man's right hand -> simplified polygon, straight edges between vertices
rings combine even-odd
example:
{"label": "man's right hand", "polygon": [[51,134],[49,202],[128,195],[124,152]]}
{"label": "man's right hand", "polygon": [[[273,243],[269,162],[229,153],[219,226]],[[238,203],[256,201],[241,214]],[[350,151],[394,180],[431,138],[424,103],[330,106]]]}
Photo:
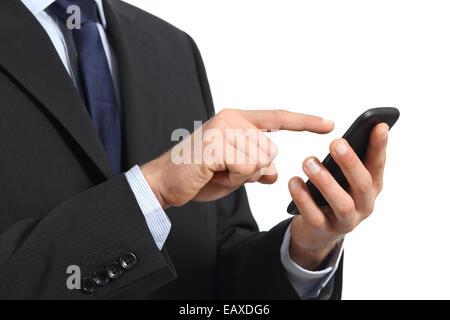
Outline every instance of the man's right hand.
{"label": "man's right hand", "polygon": [[[141,170],[163,209],[173,206],[181,206],[191,200],[205,202],[219,199],[227,195],[247,182],[258,182],[272,185],[277,179],[277,172],[273,162],[277,154],[277,148],[263,132],[278,130],[305,131],[325,134],[333,130],[334,123],[316,116],[300,114],[282,110],[258,111],[249,111],[229,109],[224,109],[193,133],[160,157],[142,166]],[[180,163],[180,157],[185,160]]]}

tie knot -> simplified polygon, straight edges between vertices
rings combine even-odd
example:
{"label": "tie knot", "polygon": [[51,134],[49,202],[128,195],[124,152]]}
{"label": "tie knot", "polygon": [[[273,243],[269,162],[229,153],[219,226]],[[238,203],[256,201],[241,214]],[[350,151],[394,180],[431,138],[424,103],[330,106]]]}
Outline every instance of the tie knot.
{"label": "tie knot", "polygon": [[66,22],[69,17],[75,14],[79,13],[80,15],[79,19],[82,24],[93,22],[98,22],[99,20],[96,1],[92,0],[55,0],[47,9],[47,11],[60,19],[61,21]]}

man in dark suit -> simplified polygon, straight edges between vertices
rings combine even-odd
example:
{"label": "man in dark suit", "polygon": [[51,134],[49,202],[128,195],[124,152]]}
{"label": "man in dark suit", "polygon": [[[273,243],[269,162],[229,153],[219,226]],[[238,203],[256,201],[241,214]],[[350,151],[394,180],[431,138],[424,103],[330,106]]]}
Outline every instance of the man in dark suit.
{"label": "man in dark suit", "polygon": [[[342,237],[371,213],[376,196],[381,190],[388,126],[379,124],[373,131],[366,161],[362,164],[344,140],[334,141],[330,150],[351,184],[351,193],[342,190],[314,157],[305,161],[304,170],[328,200],[331,208],[317,208],[300,177],[290,180],[290,192],[303,215],[280,223],[269,232],[259,232],[250,210],[243,184],[250,182],[272,183],[277,179],[273,164],[276,147],[267,139],[255,147],[265,155],[254,163],[235,164],[224,156],[213,161],[190,164],[174,164],[171,135],[177,128],[192,128],[194,120],[207,121],[201,129],[223,133],[228,129],[282,129],[323,133],[331,131],[334,124],[317,117],[279,111],[252,111],[226,110],[215,116],[206,74],[196,45],[187,34],[151,15],[118,0],[53,0],[33,1],[1,0],[0,5],[0,192],[0,298],[50,298],[65,299],[108,298],[192,299],[218,298],[291,299],[305,298],[340,299],[342,280]],[[224,141],[247,159],[250,155],[229,141]],[[188,146],[194,135],[176,146]]]}

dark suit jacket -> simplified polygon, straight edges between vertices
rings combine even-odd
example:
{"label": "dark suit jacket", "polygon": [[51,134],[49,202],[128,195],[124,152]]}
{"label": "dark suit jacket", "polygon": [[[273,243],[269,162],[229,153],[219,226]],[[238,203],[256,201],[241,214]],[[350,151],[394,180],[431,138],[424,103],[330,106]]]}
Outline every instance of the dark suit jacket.
{"label": "dark suit jacket", "polygon": [[[284,221],[269,232],[259,232],[251,213],[244,187],[220,200],[208,203],[189,202],[186,206],[166,210],[173,227],[162,251],[158,250],[124,175],[115,176],[108,162],[107,157],[90,119],[89,114],[44,29],[18,0],[1,0],[0,5],[0,298],[46,298],[69,299],[98,298],[204,299],[213,298],[291,299],[299,298],[289,283],[280,261],[280,245],[289,221]],[[197,46],[186,33],[149,14],[117,0],[104,0],[104,8],[108,25],[107,36],[117,56],[121,88],[121,117],[123,132],[123,170],[156,158],[171,147],[170,134],[175,128],[193,128],[193,120],[206,120],[214,114],[213,104],[203,64]],[[80,265],[84,277],[88,276],[128,252],[133,252],[139,260],[134,268],[89,296],[66,287],[68,265]],[[340,298],[342,265],[322,293],[321,298]]]}

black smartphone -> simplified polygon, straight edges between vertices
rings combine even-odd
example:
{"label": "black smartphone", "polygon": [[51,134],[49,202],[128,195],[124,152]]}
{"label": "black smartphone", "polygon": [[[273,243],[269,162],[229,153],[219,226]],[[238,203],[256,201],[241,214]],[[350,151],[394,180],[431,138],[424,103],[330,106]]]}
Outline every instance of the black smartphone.
{"label": "black smartphone", "polygon": [[[389,127],[390,130],[398,119],[400,115],[399,109],[394,108],[374,108],[366,111],[356,119],[344,135],[343,138],[346,139],[359,158],[364,160],[371,132],[376,125],[380,123],[386,123]],[[344,175],[339,167],[329,153],[322,163],[336,180],[344,189],[348,190],[348,183]],[[327,201],[323,197],[318,189],[308,179],[307,185],[315,202],[320,206],[324,206],[328,205]],[[292,200],[287,209],[287,212],[293,215],[301,214],[293,201]]]}

